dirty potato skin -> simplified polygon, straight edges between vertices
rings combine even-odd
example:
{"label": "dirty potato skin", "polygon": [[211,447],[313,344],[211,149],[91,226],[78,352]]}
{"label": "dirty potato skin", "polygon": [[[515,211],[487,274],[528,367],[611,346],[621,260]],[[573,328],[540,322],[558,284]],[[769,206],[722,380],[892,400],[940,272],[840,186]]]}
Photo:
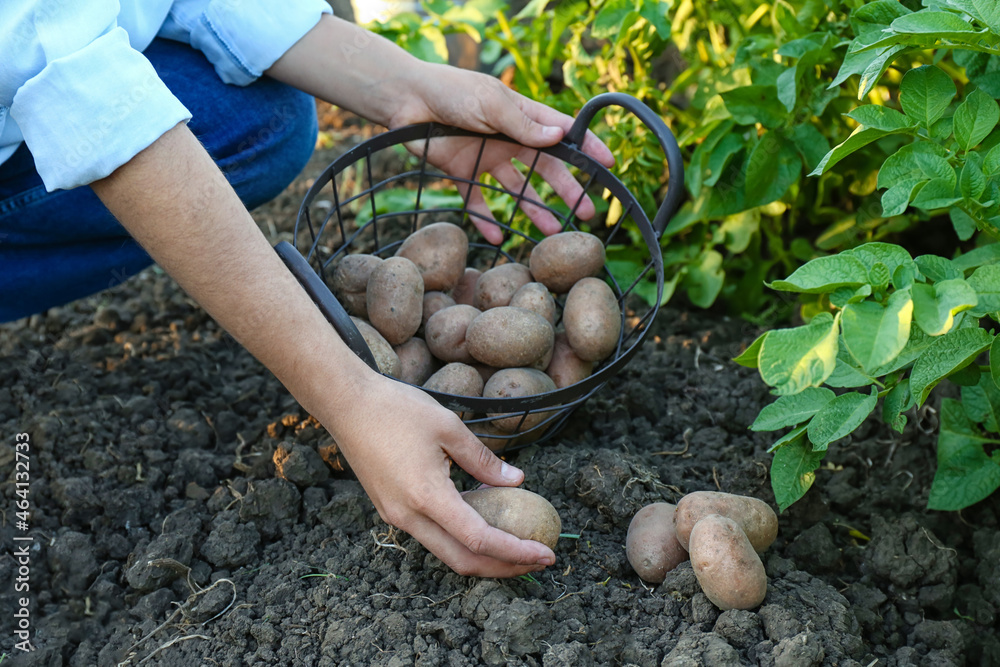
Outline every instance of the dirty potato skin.
{"label": "dirty potato skin", "polygon": [[677,536],[680,543],[684,548],[688,548],[689,537],[696,523],[705,516],[716,514],[729,518],[737,522],[745,533],[756,551],[760,553],[767,549],[775,540],[778,530],[777,516],[768,504],[756,498],[719,492],[699,491],[684,496],[678,503],[674,519]]}
{"label": "dirty potato skin", "polygon": [[445,222],[438,222],[426,226],[412,233],[400,246],[396,253],[396,257],[403,257],[413,261],[420,273],[427,291],[448,291],[455,287],[464,274],[469,244],[467,234],[459,226]]}
{"label": "dirty potato skin", "polygon": [[454,300],[451,296],[439,291],[424,292],[423,300],[422,315],[422,326],[426,326],[428,320],[437,312],[446,308],[456,305]]}
{"label": "dirty potato skin", "polygon": [[384,261],[381,257],[367,254],[353,254],[342,258],[335,266],[331,282],[331,289],[350,315],[367,318],[366,291],[371,272]]}
{"label": "dirty potato skin", "polygon": [[481,313],[478,309],[467,305],[455,305],[443,309],[435,313],[427,322],[424,333],[427,344],[432,354],[445,362],[460,362],[470,364],[474,363],[474,359],[467,349],[466,340],[466,333],[471,322],[477,318]]}
{"label": "dirty potato skin", "polygon": [[530,270],[535,279],[557,294],[565,294],[578,280],[598,275],[605,263],[605,248],[601,241],[595,236],[584,232],[568,231],[549,236],[533,248],[529,260]]}
{"label": "dirty potato skin", "polygon": [[556,546],[561,529],[561,520],[555,508],[542,496],[520,488],[510,487],[494,487],[467,492],[463,496],[464,500],[476,510],[489,525],[512,534],[521,539],[538,541],[552,549]]}
{"label": "dirty potato skin", "polygon": [[673,504],[662,502],[648,505],[637,512],[630,523],[626,538],[626,550],[628,561],[636,572],[643,580],[653,583],[662,583],[667,573],[689,558],[688,553],[679,543],[674,532],[673,517],[676,508]]}
{"label": "dirty potato skin", "polygon": [[[497,371],[486,383],[483,392],[483,398],[519,398],[548,392],[556,389],[555,383],[543,372],[530,368],[510,368]],[[503,417],[503,413],[490,413],[490,417],[500,417],[490,422],[497,428],[510,434],[516,430],[529,430],[551,415],[551,411],[544,412],[533,412],[525,416],[523,412],[513,413],[509,416]]]}
{"label": "dirty potato skin", "polygon": [[744,610],[755,608],[763,602],[767,589],[767,578],[762,562],[739,524],[731,519],[717,514],[710,514],[697,522],[690,534],[690,557],[695,575],[706,597],[721,610],[739,609]]}
{"label": "dirty potato skin", "polygon": [[[456,362],[447,364],[428,378],[422,387],[436,392],[461,396],[478,397],[482,395],[484,384],[479,372],[471,366],[466,364]],[[455,411],[460,418],[465,419],[466,413]]]}
{"label": "dirty potato skin", "polygon": [[459,282],[452,291],[451,295],[456,304],[474,305],[476,284],[482,272],[477,269],[469,267],[465,269],[464,273]]}
{"label": "dirty potato skin", "polygon": [[419,386],[423,384],[437,368],[439,364],[432,355],[425,341],[417,337],[413,337],[401,345],[392,347],[399,359],[401,366],[401,372],[398,378],[405,382]]}
{"label": "dirty potato skin", "polygon": [[510,263],[497,266],[484,272],[477,281],[476,285],[473,305],[483,311],[499,307],[508,306],[513,296],[520,288],[532,281],[531,275],[528,267],[517,263]]}
{"label": "dirty potato skin", "polygon": [[554,339],[554,331],[552,325],[534,311],[506,306],[485,311],[470,323],[466,332],[466,345],[473,358],[483,364],[497,368],[527,367],[540,359],[551,349]]}
{"label": "dirty potato skin", "polygon": [[546,319],[551,324],[555,325],[556,317],[556,307],[554,299],[548,289],[541,282],[530,282],[518,289],[511,299],[509,305],[513,307],[519,307],[534,311]]}
{"label": "dirty potato skin", "polygon": [[584,278],[573,286],[566,299],[563,316],[563,322],[569,343],[576,355],[586,361],[599,362],[612,354],[617,346],[622,327],[621,314],[617,300],[611,288],[603,281],[596,278]]}
{"label": "dirty potato skin", "polygon": [[421,276],[415,265],[408,259],[400,257],[393,257],[385,260],[372,271],[368,282],[366,298],[369,321],[391,345],[400,345],[414,335],[421,326],[422,318],[424,288]]}
{"label": "dirty potato skin", "polygon": [[593,372],[594,362],[584,360],[579,358],[573,350],[564,331],[556,332],[554,340],[553,353],[550,361],[545,371],[553,380],[558,388],[563,388],[577,383],[590,376]]}
{"label": "dirty potato skin", "polygon": [[393,348],[377,330],[366,321],[356,317],[351,317],[372,353],[380,372],[393,377],[400,378],[402,370],[400,360]]}

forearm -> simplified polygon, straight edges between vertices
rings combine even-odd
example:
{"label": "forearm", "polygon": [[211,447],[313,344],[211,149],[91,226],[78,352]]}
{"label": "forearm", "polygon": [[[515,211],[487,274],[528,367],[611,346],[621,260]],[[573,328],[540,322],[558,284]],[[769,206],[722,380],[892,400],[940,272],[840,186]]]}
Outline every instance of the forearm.
{"label": "forearm", "polygon": [[326,14],[314,28],[301,39],[267,71],[267,75],[382,125],[390,126],[397,111],[418,95],[417,89],[435,67],[421,61],[386,39],[344,20]]}
{"label": "forearm", "polygon": [[129,232],[172,277],[230,333],[279,378],[303,406],[322,421],[335,418],[322,412],[335,403],[331,391],[349,394],[358,381],[374,375],[346,347],[277,256],[215,164],[185,125],[175,127],[108,177],[92,184],[94,191]]}

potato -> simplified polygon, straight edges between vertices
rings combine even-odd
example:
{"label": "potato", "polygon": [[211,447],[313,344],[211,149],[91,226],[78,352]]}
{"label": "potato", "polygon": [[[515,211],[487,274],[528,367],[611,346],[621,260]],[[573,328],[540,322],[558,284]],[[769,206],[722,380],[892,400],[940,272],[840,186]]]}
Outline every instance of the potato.
{"label": "potato", "polygon": [[661,502],[648,505],[637,512],[630,523],[626,538],[626,550],[628,561],[636,572],[643,580],[653,583],[662,583],[667,573],[688,558],[688,553],[679,543],[674,532],[673,517],[676,508],[673,504]]}
{"label": "potato", "polygon": [[516,291],[508,305],[515,307],[519,307],[534,311],[543,317],[554,326],[556,319],[556,309],[555,302],[551,294],[545,286],[538,282],[532,282],[524,285]]}
{"label": "potato", "polygon": [[558,388],[567,387],[583,380],[591,375],[593,371],[594,362],[582,360],[575,353],[569,344],[568,339],[564,331],[559,331],[555,336],[551,360],[546,369],[546,373],[552,378]]}
{"label": "potato", "polygon": [[552,358],[554,345],[544,355],[530,365],[531,368],[544,372],[550,363]]}
{"label": "potato", "polygon": [[398,356],[391,346],[379,332],[366,321],[356,317],[350,317],[357,327],[371,351],[379,369],[383,374],[399,378],[402,372],[400,360]]}
{"label": "potato", "polygon": [[532,281],[531,274],[526,266],[516,263],[507,263],[495,267],[483,273],[477,280],[473,305],[483,311],[498,307],[507,306],[515,293],[522,287]]}
{"label": "potato", "polygon": [[427,322],[424,333],[427,344],[432,354],[443,361],[448,362],[459,362],[471,364],[475,361],[467,349],[466,340],[466,333],[470,323],[482,313],[478,309],[467,305],[455,305],[443,309],[434,314]]}
{"label": "potato", "polygon": [[482,272],[477,269],[469,267],[465,269],[463,276],[452,291],[451,295],[456,304],[474,305],[476,284]]}
{"label": "potato", "polygon": [[538,541],[552,549],[556,546],[561,530],[561,521],[557,511],[545,498],[532,492],[516,487],[494,487],[467,492],[463,496],[464,500],[476,510],[489,525],[512,534],[521,539]]}
{"label": "potato", "polygon": [[520,308],[506,306],[491,309],[484,312],[471,322],[466,333],[466,345],[473,358],[481,363],[498,368],[527,367],[546,354],[553,344],[554,332],[552,325],[536,313]]}
{"label": "potato", "polygon": [[393,257],[385,260],[372,271],[368,283],[366,300],[370,323],[393,345],[399,345],[413,336],[421,325],[422,317],[424,286],[418,270],[411,260],[400,257]]}
{"label": "potato", "polygon": [[484,383],[488,381],[492,375],[496,373],[498,369],[494,367],[483,364],[474,363],[472,364],[479,372],[484,382]]}
{"label": "potato", "polygon": [[367,318],[366,290],[371,272],[384,261],[381,257],[365,254],[356,254],[343,257],[337,264],[334,270],[331,282],[332,290],[350,315]]}
{"label": "potato", "polygon": [[717,514],[711,514],[699,520],[692,530],[690,536],[690,557],[695,575],[706,597],[721,610],[740,609],[751,609],[761,604],[766,596],[767,578],[762,562],[740,525],[731,519]]}
{"label": "potato", "polygon": [[566,293],[575,283],[584,278],[598,275],[605,263],[605,249],[600,239],[588,233],[573,231],[569,231],[556,234],[546,238],[533,248],[529,260],[529,267],[534,279],[543,284],[550,290],[558,294]]}
{"label": "potato", "polygon": [[622,326],[621,314],[617,300],[611,288],[603,281],[596,278],[584,278],[573,286],[566,299],[563,316],[563,320],[569,344],[577,356],[586,361],[601,361],[613,353],[617,346]]}
{"label": "potato", "polygon": [[445,222],[438,222],[426,226],[412,233],[400,246],[396,253],[397,257],[407,258],[415,264],[420,273],[426,290],[431,291],[448,291],[455,287],[464,274],[469,244],[467,234],[459,226]]}
{"label": "potato", "polygon": [[[484,385],[483,381],[478,371],[470,365],[455,362],[448,364],[436,372],[424,383],[423,387],[433,391],[460,396],[477,397],[481,396]],[[455,411],[460,418],[464,419],[466,414],[460,411]]]}
{"label": "potato", "polygon": [[401,366],[401,372],[398,378],[405,382],[419,386],[423,384],[437,368],[438,364],[432,355],[425,341],[417,337],[413,337],[401,345],[393,347],[399,359]]}
{"label": "potato", "polygon": [[[519,398],[548,392],[556,389],[554,382],[541,371],[529,368],[508,368],[496,372],[485,385],[483,392],[483,398]],[[526,417],[523,412],[512,413],[506,417],[495,419],[491,422],[497,428],[509,433],[518,430],[527,430],[537,425],[550,415],[551,411],[529,413]],[[488,416],[497,417],[505,413],[492,413]]]}
{"label": "potato", "polygon": [[423,297],[422,314],[422,326],[426,326],[427,322],[431,316],[442,309],[456,305],[454,300],[451,296],[439,291],[425,292]]}
{"label": "potato", "polygon": [[678,503],[674,518],[675,528],[679,542],[685,548],[689,548],[688,543],[692,529],[699,520],[708,515],[717,514],[727,517],[737,522],[745,533],[756,551],[761,552],[771,545],[777,536],[778,526],[777,516],[768,504],[756,498],[718,492],[700,491],[685,495]]}

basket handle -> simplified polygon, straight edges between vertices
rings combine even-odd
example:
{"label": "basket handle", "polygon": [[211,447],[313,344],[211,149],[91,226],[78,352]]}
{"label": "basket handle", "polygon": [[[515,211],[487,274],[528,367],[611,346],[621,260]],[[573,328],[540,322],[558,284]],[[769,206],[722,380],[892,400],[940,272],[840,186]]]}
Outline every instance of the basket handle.
{"label": "basket handle", "polygon": [[317,274],[294,246],[284,241],[275,245],[275,250],[290,271],[351,350],[376,372],[380,371],[369,347],[358,329],[344,308]]}
{"label": "basket handle", "polygon": [[563,141],[574,147],[581,147],[587,130],[596,113],[607,106],[617,105],[633,113],[652,131],[659,141],[667,159],[670,176],[666,195],[651,223],[658,237],[662,234],[668,222],[680,205],[683,195],[684,173],[683,162],[679,146],[676,139],[671,131],[657,114],[637,98],[624,93],[603,93],[591,99],[583,106]]}

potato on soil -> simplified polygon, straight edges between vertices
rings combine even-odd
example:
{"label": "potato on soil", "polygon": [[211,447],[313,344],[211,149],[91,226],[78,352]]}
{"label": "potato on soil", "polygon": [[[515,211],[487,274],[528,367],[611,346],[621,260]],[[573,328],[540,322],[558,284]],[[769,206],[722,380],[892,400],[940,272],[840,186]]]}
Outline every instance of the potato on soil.
{"label": "potato on soil", "polygon": [[466,333],[466,345],[473,358],[481,363],[498,368],[527,367],[545,355],[553,345],[554,333],[552,325],[534,311],[506,306],[491,309],[484,312],[471,322]]}
{"label": "potato on soil", "polygon": [[552,358],[546,369],[546,373],[552,378],[558,388],[563,388],[575,384],[590,376],[593,371],[594,362],[580,359],[573,350],[564,331],[560,331],[555,334]]}
{"label": "potato on soil", "polygon": [[437,222],[426,226],[412,233],[400,246],[396,253],[396,257],[404,257],[414,262],[422,277],[427,291],[449,291],[457,285],[465,270],[469,244],[467,235],[461,228],[451,223]]}
{"label": "potato on soil", "polygon": [[400,360],[393,348],[377,330],[366,321],[356,317],[351,317],[371,351],[379,369],[383,374],[399,378],[402,372]]}
{"label": "potato on soil", "polygon": [[556,546],[561,529],[561,520],[555,508],[542,496],[520,488],[510,487],[494,487],[467,492],[462,497],[479,513],[489,525],[512,534],[521,539],[538,541],[552,549]]}
{"label": "potato on soil", "polygon": [[722,610],[755,608],[763,602],[767,589],[767,577],[761,560],[740,525],[731,519],[717,514],[711,514],[699,520],[692,530],[690,536],[690,557],[695,575],[706,597]]}
{"label": "potato on soil", "polygon": [[519,307],[534,311],[554,325],[556,320],[556,307],[554,299],[548,289],[539,282],[532,282],[524,285],[514,294],[508,306]]}
{"label": "potato on soil", "polygon": [[477,280],[473,305],[483,311],[509,305],[511,299],[520,288],[532,281],[530,271],[526,266],[516,263],[506,263],[485,271]]}
{"label": "potato on soil", "polygon": [[[553,381],[543,372],[529,368],[510,368],[497,371],[486,383],[483,392],[483,398],[519,398],[554,391],[556,387]],[[490,417],[500,417],[490,422],[497,428],[509,433],[518,430],[527,430],[537,425],[553,413],[550,411],[530,412],[526,417],[523,412],[512,413],[508,416],[502,416],[506,413],[490,413]]]}
{"label": "potato on soil", "polygon": [[674,532],[673,519],[676,505],[661,502],[648,505],[639,510],[633,518],[629,526],[626,538],[626,550],[628,561],[636,572],[643,580],[653,583],[662,583],[667,573],[688,558],[688,553],[679,543]]}
{"label": "potato on soil", "polygon": [[421,325],[422,319],[424,286],[418,270],[411,260],[400,257],[393,257],[385,260],[372,271],[368,282],[366,302],[370,322],[385,338],[390,344],[397,345],[403,343],[415,334]]}
{"label": "potato on soil", "polygon": [[529,260],[530,271],[536,281],[543,283],[549,290],[558,294],[566,293],[578,280],[598,275],[605,263],[605,249],[600,239],[588,233],[573,231],[568,231],[549,236],[533,248]]}
{"label": "potato on soil", "polygon": [[417,337],[413,337],[401,345],[393,347],[399,359],[401,366],[401,372],[399,378],[405,382],[419,386],[425,382],[438,367],[438,363],[432,355],[425,341]]}
{"label": "potato on soil", "polygon": [[374,268],[383,262],[382,258],[367,254],[356,254],[343,257],[335,266],[331,282],[332,290],[350,315],[367,318],[366,290],[370,275]]}
{"label": "potato on soil", "polygon": [[777,516],[768,504],[756,498],[719,492],[699,491],[684,496],[678,503],[674,518],[675,528],[679,542],[684,548],[688,548],[689,537],[695,524],[705,516],[716,514],[729,518],[737,522],[745,533],[756,551],[762,552],[773,543],[777,535],[778,527]]}
{"label": "potato on soil", "polygon": [[573,286],[566,299],[563,316],[564,326],[570,346],[579,358],[588,361],[600,361],[612,354],[617,346],[622,326],[621,314],[617,300],[611,288],[603,281],[596,278],[584,278]]}
{"label": "potato on soil", "polygon": [[476,319],[481,313],[478,309],[467,305],[455,305],[443,309],[434,314],[426,323],[424,334],[428,347],[433,355],[445,362],[460,362],[470,364],[474,363],[474,359],[467,349],[466,340],[466,333],[472,321]]}
{"label": "potato on soil", "polygon": [[[455,362],[447,364],[432,375],[422,386],[426,389],[447,394],[472,397],[478,397],[482,395],[484,384],[479,372],[470,365]],[[465,418],[465,414],[460,411],[456,411],[460,418]]]}
{"label": "potato on soil", "polygon": [[482,272],[477,269],[469,267],[465,269],[464,273],[459,282],[452,291],[451,295],[456,304],[474,305],[475,297],[475,287]]}
{"label": "potato on soil", "polygon": [[422,326],[426,326],[428,320],[437,312],[443,309],[456,305],[454,300],[451,296],[439,291],[425,292],[423,297],[422,318]]}

